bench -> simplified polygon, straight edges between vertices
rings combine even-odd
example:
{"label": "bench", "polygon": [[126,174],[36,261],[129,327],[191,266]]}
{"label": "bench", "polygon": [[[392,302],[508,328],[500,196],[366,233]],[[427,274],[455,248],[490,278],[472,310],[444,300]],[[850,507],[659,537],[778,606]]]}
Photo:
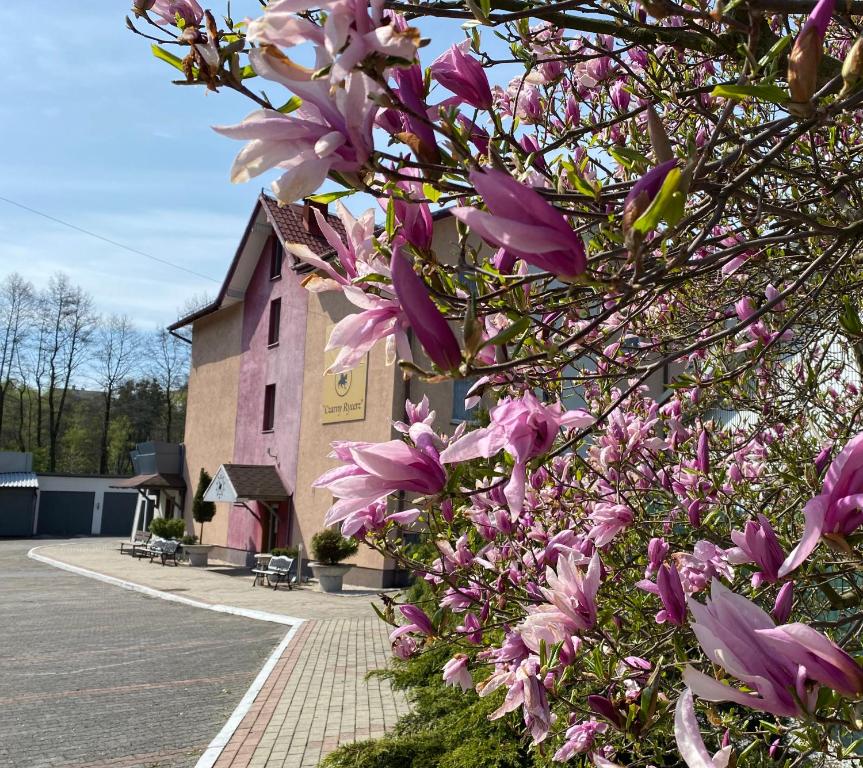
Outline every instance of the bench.
{"label": "bench", "polygon": [[180,544],[180,541],[172,540],[157,539],[145,549],[146,555],[150,557],[151,564],[155,558],[159,558],[163,567],[167,560],[171,559],[175,566],[178,565],[177,556]]}
{"label": "bench", "polygon": [[128,541],[120,542],[120,554],[128,554],[135,556],[136,549],[146,548],[152,537],[152,533],[141,531],[136,531],[132,539]]}
{"label": "bench", "polygon": [[256,568],[252,569],[254,575],[253,586],[256,586],[259,580],[263,583],[264,579],[276,589],[280,583],[286,583],[290,591],[294,583],[297,583],[297,577],[294,572],[295,568],[295,559],[284,556],[277,556],[271,558],[266,568]]}

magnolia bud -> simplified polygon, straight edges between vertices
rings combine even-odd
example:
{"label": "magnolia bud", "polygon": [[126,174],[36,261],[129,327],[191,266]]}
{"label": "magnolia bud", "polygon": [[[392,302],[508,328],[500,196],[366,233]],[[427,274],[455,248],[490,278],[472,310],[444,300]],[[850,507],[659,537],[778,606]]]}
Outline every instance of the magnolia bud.
{"label": "magnolia bud", "polygon": [[133,0],[132,9],[136,14],[143,13],[152,9],[155,3],[155,0]]}
{"label": "magnolia bud", "polygon": [[843,64],[842,71],[844,86],[840,94],[840,98],[849,95],[859,84],[863,76],[863,37],[856,40],[849,51]]}
{"label": "magnolia bud", "polygon": [[657,164],[661,164],[671,160],[674,158],[673,150],[663,124],[657,113],[652,106],[648,106],[647,111],[647,120],[648,132],[652,149],[653,149]]}
{"label": "magnolia bud", "polygon": [[835,5],[835,0],[819,0],[803,27],[795,42],[788,59],[787,79],[791,100],[789,107],[790,112],[799,116],[808,116],[812,111],[811,100],[817,89],[818,71],[822,56],[824,39]]}

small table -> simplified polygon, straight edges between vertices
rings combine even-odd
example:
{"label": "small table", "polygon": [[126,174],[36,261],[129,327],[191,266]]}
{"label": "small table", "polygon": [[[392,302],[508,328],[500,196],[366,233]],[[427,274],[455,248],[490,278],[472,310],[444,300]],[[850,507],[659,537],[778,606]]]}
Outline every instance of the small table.
{"label": "small table", "polygon": [[266,575],[266,574],[269,563],[273,556],[269,553],[258,553],[254,555],[256,562],[255,566],[252,570],[254,575],[252,587],[257,586],[259,579],[263,585]]}

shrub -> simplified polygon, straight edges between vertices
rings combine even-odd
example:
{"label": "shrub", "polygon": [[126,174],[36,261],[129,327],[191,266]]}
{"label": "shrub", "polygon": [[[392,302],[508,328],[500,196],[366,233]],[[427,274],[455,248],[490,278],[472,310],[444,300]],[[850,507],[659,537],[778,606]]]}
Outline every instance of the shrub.
{"label": "shrub", "polygon": [[216,508],[214,502],[204,500],[204,494],[212,480],[211,476],[205,470],[201,467],[197,489],[193,500],[192,509],[193,519],[201,525],[200,539],[203,544],[203,529],[204,523],[211,521],[216,513]]}
{"label": "shrub", "polygon": [[[393,660],[390,670],[379,674],[390,679],[394,688],[404,691],[412,707],[411,712],[401,717],[393,733],[381,738],[362,741],[342,746],[324,759],[320,768],[529,768],[540,763],[536,749],[530,750],[511,719],[488,721],[488,715],[501,704],[503,691],[481,699],[473,692],[462,694],[460,690],[445,687],[440,672],[451,655],[442,645],[434,645],[406,661]],[[414,604],[431,599],[431,592],[421,580],[412,587],[409,601]]]}
{"label": "shrub", "polygon": [[184,545],[195,545],[198,541],[198,537],[194,535],[190,534],[184,534],[181,539],[181,543]]}
{"label": "shrub", "polygon": [[312,536],[311,548],[315,561],[325,564],[336,564],[354,554],[358,548],[358,543],[354,540],[345,538],[337,531],[333,529],[326,529]]}
{"label": "shrub", "polygon": [[163,518],[154,518],[151,522],[149,528],[150,532],[154,535],[166,539],[179,539],[184,536],[186,528],[184,519],[180,518],[167,519]]}
{"label": "shrub", "polygon": [[276,547],[271,549],[270,552],[273,556],[284,556],[292,558],[296,558],[298,554],[298,548],[295,546],[291,547]]}

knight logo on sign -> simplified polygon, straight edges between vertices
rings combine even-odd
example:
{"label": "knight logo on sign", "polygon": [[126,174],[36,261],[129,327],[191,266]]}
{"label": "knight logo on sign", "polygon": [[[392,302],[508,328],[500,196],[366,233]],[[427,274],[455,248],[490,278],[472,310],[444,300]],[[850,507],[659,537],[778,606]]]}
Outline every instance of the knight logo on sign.
{"label": "knight logo on sign", "polygon": [[[365,355],[357,367],[349,371],[334,373],[325,373],[324,378],[322,398],[322,423],[337,423],[361,420],[365,419],[365,404],[366,400],[368,355]],[[335,358],[337,350],[325,351],[325,370],[331,365]],[[327,332],[327,339],[332,329],[331,326]]]}

